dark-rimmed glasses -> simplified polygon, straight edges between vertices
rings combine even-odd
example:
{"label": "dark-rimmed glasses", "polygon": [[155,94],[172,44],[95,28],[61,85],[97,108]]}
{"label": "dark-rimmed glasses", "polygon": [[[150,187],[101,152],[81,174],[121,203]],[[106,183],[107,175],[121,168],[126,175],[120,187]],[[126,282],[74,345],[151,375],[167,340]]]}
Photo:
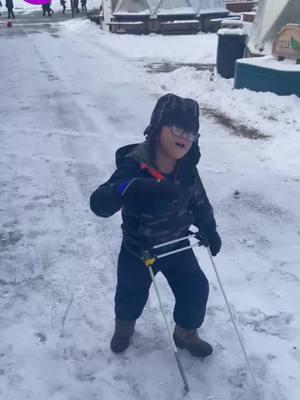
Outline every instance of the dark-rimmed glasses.
{"label": "dark-rimmed glasses", "polygon": [[197,142],[200,136],[201,135],[197,132],[190,131],[186,131],[185,128],[182,128],[175,125],[171,125],[173,126],[169,126],[172,134],[177,137],[182,137],[185,135],[190,142]]}

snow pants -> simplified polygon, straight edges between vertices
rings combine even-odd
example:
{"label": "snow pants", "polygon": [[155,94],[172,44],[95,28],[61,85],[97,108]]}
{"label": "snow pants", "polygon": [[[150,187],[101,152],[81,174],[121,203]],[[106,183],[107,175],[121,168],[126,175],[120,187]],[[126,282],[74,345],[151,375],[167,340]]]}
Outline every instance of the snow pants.
{"label": "snow pants", "polygon": [[51,15],[51,9],[50,4],[46,4],[42,5],[43,12],[43,16],[46,16],[46,12],[49,18]]}
{"label": "snow pants", "polygon": [[[175,305],[173,313],[174,321],[183,328],[188,329],[195,329],[199,328],[204,320],[209,290],[208,280],[200,268],[196,258],[192,249],[171,255],[156,261],[152,267],[155,275],[160,271],[165,276],[172,291],[175,297]],[[149,291],[152,281],[148,269],[140,259],[131,253],[123,245],[119,255],[118,264],[118,270],[117,285],[115,297],[115,314],[117,319],[128,321],[135,320],[139,318],[148,299]]]}
{"label": "snow pants", "polygon": [[8,19],[13,18],[15,18],[14,13],[12,8],[7,8],[8,14]]}

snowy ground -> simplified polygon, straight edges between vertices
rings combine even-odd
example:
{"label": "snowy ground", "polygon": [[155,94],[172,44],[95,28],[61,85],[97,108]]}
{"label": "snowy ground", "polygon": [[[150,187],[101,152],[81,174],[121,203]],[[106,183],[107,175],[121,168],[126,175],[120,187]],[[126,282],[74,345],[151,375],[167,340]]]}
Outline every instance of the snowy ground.
{"label": "snowy ground", "polygon": [[[108,220],[95,218],[89,210],[89,194],[114,170],[114,151],[121,145],[142,140],[142,133],[158,96],[169,91],[198,98],[204,111],[201,120],[201,142],[202,160],[198,167],[215,210],[224,246],[216,261],[246,345],[264,400],[299,400],[300,386],[299,248],[300,230],[299,198],[300,194],[300,131],[299,98],[232,90],[232,82],[212,76],[210,64],[214,63],[217,42],[215,34],[178,37],[122,37],[101,33],[96,25],[79,19],[56,23],[61,18],[54,15],[51,23],[34,14],[21,15],[17,9],[17,17],[11,30],[5,28],[3,15],[0,20],[1,60],[0,147],[1,151],[0,216],[2,227],[0,239],[0,398],[7,400],[108,400],[180,400],[182,385],[170,350],[154,291],[138,324],[132,345],[124,355],[116,356],[109,351],[109,343],[113,328],[113,299],[116,280],[116,262],[120,241],[119,214]],[[214,356],[202,362],[180,351],[192,391],[191,398],[201,400],[213,394],[221,400],[255,400],[255,392],[206,253],[199,248],[198,258],[211,283],[208,314],[200,333],[215,346]],[[169,320],[172,325],[173,296],[161,276],[159,282]],[[194,66],[180,67],[180,63],[208,64],[208,70],[197,71]],[[159,64],[165,70],[176,68],[173,72],[157,72]]]}

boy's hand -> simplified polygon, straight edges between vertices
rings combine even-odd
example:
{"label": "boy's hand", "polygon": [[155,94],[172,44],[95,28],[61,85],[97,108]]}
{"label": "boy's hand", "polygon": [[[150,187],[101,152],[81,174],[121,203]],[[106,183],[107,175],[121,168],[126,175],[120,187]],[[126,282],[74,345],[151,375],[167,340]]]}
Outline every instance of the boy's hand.
{"label": "boy's hand", "polygon": [[177,186],[173,183],[167,180],[159,181],[152,178],[135,178],[129,181],[125,181],[120,183],[117,188],[117,193],[122,196],[122,197],[126,203],[133,203],[135,202],[156,200],[167,201],[177,200],[179,197],[179,190]]}
{"label": "boy's hand", "polygon": [[219,252],[221,248],[222,244],[221,238],[220,237],[217,231],[213,231],[215,232],[209,234],[208,237],[209,245],[212,256],[216,256]]}
{"label": "boy's hand", "polygon": [[221,248],[222,244],[222,243],[221,239],[217,231],[210,232],[206,232],[202,229],[199,229],[199,232],[197,232],[196,237],[205,247],[209,247],[211,252],[212,256],[216,256],[219,252]]}

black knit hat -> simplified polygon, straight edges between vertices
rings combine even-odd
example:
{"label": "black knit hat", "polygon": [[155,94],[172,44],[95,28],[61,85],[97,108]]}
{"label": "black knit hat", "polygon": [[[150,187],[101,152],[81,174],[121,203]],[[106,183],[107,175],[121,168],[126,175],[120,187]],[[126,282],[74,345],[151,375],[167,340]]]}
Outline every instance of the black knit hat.
{"label": "black knit hat", "polygon": [[188,98],[183,98],[174,94],[170,93],[159,98],[152,113],[149,126],[145,129],[144,134],[147,137],[158,134],[162,126],[169,126],[173,124],[186,129],[188,131],[198,132],[199,128],[199,105],[195,100]]}
{"label": "black knit hat", "polygon": [[[155,138],[160,132],[162,127],[165,126],[175,125],[188,131],[198,132],[199,128],[199,105],[195,100],[188,98],[183,98],[174,94],[170,93],[159,98],[152,113],[149,126],[145,129],[144,134],[147,140],[149,155],[153,160],[155,157]],[[201,155],[198,143],[192,143],[192,147],[182,161],[190,165],[197,165]]]}

